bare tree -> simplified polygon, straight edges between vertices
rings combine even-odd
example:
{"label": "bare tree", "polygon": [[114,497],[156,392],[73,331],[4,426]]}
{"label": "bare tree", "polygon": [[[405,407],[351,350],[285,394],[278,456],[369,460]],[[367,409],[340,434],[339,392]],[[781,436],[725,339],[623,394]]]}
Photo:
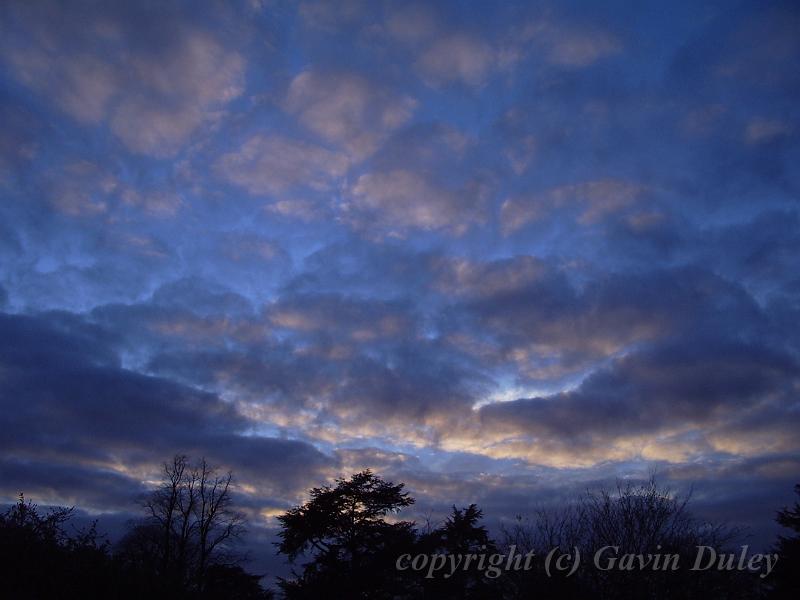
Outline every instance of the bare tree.
{"label": "bare tree", "polygon": [[197,486],[193,506],[198,544],[197,576],[199,584],[202,588],[209,562],[216,557],[219,562],[230,561],[230,552],[226,552],[228,543],[236,539],[243,533],[244,525],[243,515],[232,508],[231,487],[232,475],[230,471],[222,475],[208,465],[204,457],[192,472],[191,482]]}
{"label": "bare tree", "polygon": [[533,519],[518,518],[512,526],[504,529],[504,545],[509,548],[513,543],[520,552],[534,551],[541,559],[551,552],[570,554],[576,550],[582,558],[580,571],[571,579],[543,577],[535,571],[528,580],[512,581],[514,592],[510,597],[526,597],[532,587],[553,595],[573,594],[620,598],[696,598],[710,591],[722,591],[726,597],[747,597],[749,580],[741,581],[730,575],[725,579],[710,572],[685,577],[686,569],[665,576],[663,571],[607,571],[591,568],[594,553],[605,547],[614,548],[614,555],[676,556],[684,565],[694,557],[700,544],[722,550],[741,536],[741,531],[721,525],[710,524],[695,518],[688,509],[691,494],[677,495],[662,487],[652,477],[644,483],[621,482],[612,490],[588,491],[571,504],[563,508],[537,511]]}
{"label": "bare tree", "polygon": [[172,461],[164,464],[161,484],[142,501],[148,513],[147,522],[141,526],[140,538],[146,531],[151,538],[157,530],[156,546],[161,576],[177,585],[190,584],[199,590],[203,589],[209,565],[230,565],[236,563],[236,557],[230,546],[244,533],[244,516],[234,509],[232,493],[233,476],[231,472],[221,474],[203,458],[192,466],[185,455],[176,455]]}
{"label": "bare tree", "polygon": [[187,457],[183,455],[175,455],[171,463],[164,463],[163,468],[162,481],[159,488],[146,497],[143,503],[149,514],[150,520],[157,524],[161,539],[159,548],[161,571],[164,576],[182,577],[184,565],[180,561],[176,561],[173,552],[173,547],[177,544],[180,548],[181,544],[180,534],[186,527],[187,518],[179,512],[185,491],[185,475],[187,467]]}

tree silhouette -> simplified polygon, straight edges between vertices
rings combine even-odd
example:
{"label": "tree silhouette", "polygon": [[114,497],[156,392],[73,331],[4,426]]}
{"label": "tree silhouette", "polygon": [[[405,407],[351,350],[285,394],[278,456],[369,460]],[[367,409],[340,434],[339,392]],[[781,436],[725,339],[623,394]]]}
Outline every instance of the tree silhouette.
{"label": "tree silhouette", "polygon": [[[419,537],[417,552],[427,554],[444,554],[465,556],[471,554],[493,554],[498,550],[495,542],[491,539],[485,526],[478,524],[484,514],[476,504],[471,504],[462,510],[453,505],[452,511],[441,526]],[[451,574],[447,571],[438,572],[432,578],[420,577],[423,598],[460,599],[486,599],[500,597],[497,582],[492,578],[487,577],[485,571],[479,569],[476,562],[467,568],[460,568]]]}
{"label": "tree silhouette", "polygon": [[161,484],[142,501],[148,515],[144,520],[131,524],[130,529],[115,547],[100,538],[95,523],[82,529],[72,526],[74,508],[55,507],[45,512],[20,495],[17,503],[0,516],[0,578],[3,583],[2,597],[43,600],[80,598],[104,600],[115,599],[168,598],[172,600],[267,600],[274,595],[260,586],[261,576],[248,573],[238,564],[240,558],[230,547],[244,532],[242,516],[232,507],[232,473],[220,474],[203,459],[192,466],[184,455],[176,455],[164,468]]}
{"label": "tree silhouette", "polygon": [[[386,481],[367,470],[310,491],[309,501],[281,515],[278,549],[295,563],[294,577],[278,581],[286,599],[317,598],[419,600],[550,598],[678,599],[711,598],[797,597],[800,536],[800,502],[778,512],[776,520],[795,534],[780,537],[775,550],[781,555],[770,580],[748,571],[690,570],[699,544],[726,552],[737,531],[696,520],[688,510],[689,496],[677,497],[651,480],[641,486],[628,483],[586,494],[558,510],[539,511],[533,519],[505,528],[502,546],[494,542],[482,522],[483,513],[475,503],[452,511],[439,525],[418,532],[413,522],[400,520],[397,513],[415,503],[401,484]],[[165,465],[161,484],[142,502],[148,513],[114,548],[100,538],[94,525],[81,529],[70,527],[74,509],[58,507],[45,512],[21,495],[17,503],[0,516],[0,571],[5,596],[16,598],[67,599],[77,597],[93,599],[169,598],[173,600],[263,600],[274,597],[259,585],[260,576],[247,573],[237,562],[229,544],[243,533],[241,516],[232,508],[232,474],[221,475],[204,460],[192,464],[181,454]],[[603,546],[615,546],[615,555],[659,553],[679,556],[682,568],[675,571],[632,570],[603,572],[593,565],[592,554]],[[507,558],[513,545],[517,556],[533,551],[538,558],[521,570],[504,570],[500,563],[469,564],[451,568],[398,567],[404,555],[424,558],[450,556]],[[542,558],[553,549],[557,558],[578,549],[582,564],[573,577],[544,572]],[[488,576],[488,564],[500,568],[497,579]]]}
{"label": "tree silhouette", "polygon": [[[773,589],[773,597],[783,599],[800,597],[800,502],[796,501],[791,509],[787,507],[777,512],[776,520],[782,527],[791,530],[794,534],[791,538],[780,534],[775,550],[780,556],[774,572]],[[794,487],[796,493],[800,496],[800,483]]]}
{"label": "tree silhouette", "polygon": [[346,598],[393,598],[402,588],[402,573],[395,569],[396,557],[415,544],[414,524],[406,521],[390,522],[386,518],[415,503],[403,489],[404,485],[385,481],[368,470],[354,474],[350,479],[336,479],[336,485],[313,488],[310,492],[310,500],[278,517],[281,527],[278,551],[287,555],[294,563],[301,555],[309,559],[293,580],[282,580],[280,584],[287,598],[304,598],[319,597],[323,594]]}
{"label": "tree silhouette", "polygon": [[238,559],[231,546],[244,532],[243,516],[232,507],[232,473],[221,474],[203,458],[192,466],[185,455],[176,455],[171,462],[163,464],[162,483],[142,501],[147,513],[145,520],[132,528],[120,545],[121,554],[126,557],[129,563],[150,572],[154,567],[159,585],[171,589],[193,589],[199,592],[204,591],[209,565],[234,565]]}
{"label": "tree silhouette", "polygon": [[100,540],[94,524],[84,529],[76,529],[72,534],[66,529],[74,514],[74,508],[56,507],[44,513],[35,505],[20,494],[17,503],[0,516],[0,576],[3,582],[3,596],[11,598],[107,598],[117,581],[106,542]]}
{"label": "tree silhouette", "polygon": [[[588,491],[574,503],[556,510],[540,510],[532,521],[525,522],[519,517],[515,526],[504,529],[505,547],[514,544],[521,551],[533,550],[540,559],[533,571],[522,573],[510,573],[507,582],[510,589],[505,595],[509,598],[527,598],[533,590],[541,597],[584,597],[624,599],[652,598],[656,599],[721,597],[730,598],[751,598],[758,582],[750,573],[690,570],[697,553],[697,547],[703,545],[722,551],[741,534],[738,530],[697,520],[688,509],[691,493],[680,498],[661,486],[652,478],[643,484],[621,483],[613,490]],[[615,556],[627,554],[677,555],[682,568],[674,571],[664,571],[643,569],[606,571],[595,568],[592,561],[595,551],[607,546],[613,547]],[[573,553],[576,547],[581,557],[581,567],[574,576],[566,577],[558,573],[544,574],[541,559],[552,550],[558,555]]]}

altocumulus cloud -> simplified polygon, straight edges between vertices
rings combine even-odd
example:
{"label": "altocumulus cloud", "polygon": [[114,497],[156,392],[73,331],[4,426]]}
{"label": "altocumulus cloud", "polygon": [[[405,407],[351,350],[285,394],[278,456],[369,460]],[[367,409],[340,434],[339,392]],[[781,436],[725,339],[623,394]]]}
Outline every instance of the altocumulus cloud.
{"label": "altocumulus cloud", "polygon": [[513,515],[618,476],[637,478],[655,468],[676,487],[696,483],[699,509],[754,527],[766,540],[773,509],[787,502],[797,472],[800,333],[799,225],[800,93],[797,7],[791,2],[682,9],[665,19],[659,11],[561,3],[503,3],[486,12],[455,2],[413,5],[351,1],[337,2],[172,3],[154,8],[122,3],[5,2],[0,10],[0,308],[1,493],[9,501],[21,490],[38,500],[84,505],[95,512],[124,511],[174,450],[205,455],[239,474],[241,502],[259,527],[302,497],[303,489],[368,466],[409,485],[422,514],[446,512],[452,502],[480,501],[489,516]]}

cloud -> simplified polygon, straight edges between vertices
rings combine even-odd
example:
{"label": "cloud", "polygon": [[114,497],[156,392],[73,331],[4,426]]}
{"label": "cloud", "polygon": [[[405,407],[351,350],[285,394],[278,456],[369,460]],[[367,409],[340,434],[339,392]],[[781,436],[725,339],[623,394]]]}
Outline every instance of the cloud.
{"label": "cloud", "polygon": [[281,199],[265,206],[264,210],[268,212],[277,214],[282,216],[307,222],[312,221],[320,216],[320,212],[315,204],[309,200],[301,199]]}
{"label": "cloud", "polygon": [[225,105],[242,94],[244,87],[244,60],[239,54],[226,50],[210,35],[203,32],[190,32],[183,35],[176,47],[165,56],[143,56],[133,58],[129,67],[135,75],[138,91],[126,95],[111,117],[111,129],[132,151],[159,157],[173,156],[182,148],[197,129],[217,121]]}
{"label": "cloud", "polygon": [[302,72],[293,79],[289,87],[285,101],[286,110],[297,117],[304,126],[328,142],[338,145],[357,160],[365,157],[374,152],[382,140],[391,132],[407,122],[418,103],[408,95],[394,94],[373,84],[364,78],[350,73],[326,73],[312,70]]}
{"label": "cloud", "polygon": [[384,337],[399,337],[411,335],[413,331],[413,324],[407,315],[408,307],[399,303],[377,301],[343,297],[335,295],[315,294],[317,295],[293,295],[285,297],[265,308],[267,319],[276,326],[299,332],[312,332],[325,337],[329,337],[345,342],[350,341],[366,343]]}
{"label": "cloud", "polygon": [[753,118],[747,125],[745,132],[745,139],[748,144],[756,144],[770,141],[782,137],[791,133],[792,129],[789,124],[779,120],[772,120],[761,118]]}
{"label": "cloud", "polygon": [[575,26],[545,18],[534,21],[525,26],[520,37],[527,42],[538,46],[548,62],[559,67],[578,68],[587,67],[602,59],[620,52],[622,46],[620,41],[612,34],[596,27],[580,26]]}
{"label": "cloud", "polygon": [[[413,3],[392,8],[384,19],[384,30],[406,51],[411,53],[413,69],[426,84],[437,89],[455,84],[480,89],[495,75],[514,65],[507,49],[497,42],[495,32],[482,31],[483,27],[468,27],[461,23],[464,19],[446,15],[440,6]],[[451,23],[460,23],[453,27]]]}
{"label": "cloud", "polygon": [[471,86],[480,86],[485,83],[497,64],[497,57],[492,47],[481,39],[464,33],[454,33],[435,41],[421,54],[417,61],[416,66],[426,81],[435,85],[458,82]]}
{"label": "cloud", "polygon": [[487,189],[479,182],[471,182],[461,189],[449,189],[418,172],[406,170],[395,170],[387,172],[362,174],[350,188],[347,202],[342,208],[342,219],[357,229],[384,231],[389,235],[401,236],[409,229],[443,231],[456,235],[462,234],[473,224],[481,220]]}
{"label": "cloud", "polygon": [[134,17],[122,10],[116,14],[111,7],[83,16],[64,13],[57,5],[48,4],[46,11],[18,5],[11,9],[17,16],[20,29],[11,31],[6,43],[6,60],[15,76],[23,83],[53,101],[58,107],[81,123],[96,125],[107,123],[114,134],[133,152],[161,158],[173,157],[185,146],[194,133],[217,122],[228,103],[243,93],[245,61],[238,52],[225,48],[213,35],[197,27],[176,26],[167,39],[145,47],[136,37],[140,34],[125,21],[142,19],[141,15]]}
{"label": "cloud", "polygon": [[500,219],[503,233],[507,235],[511,234],[528,224],[551,215],[557,211],[568,214],[578,211],[576,219],[580,225],[590,225],[632,206],[642,198],[648,190],[645,186],[632,182],[610,179],[594,181],[559,186],[525,197],[514,197],[505,200],[501,206]]}
{"label": "cloud", "polygon": [[[53,97],[60,108],[78,120],[85,123],[96,124],[104,120],[107,116],[111,99],[118,93],[120,84],[113,66],[96,57],[83,55],[67,57],[38,47],[27,51],[17,49],[10,52],[7,59],[13,71],[22,82],[48,96]],[[59,74],[54,78],[50,78],[51,71]]]}
{"label": "cloud", "polygon": [[475,149],[476,139],[454,126],[444,122],[430,122],[414,123],[395,132],[370,161],[371,166],[388,170],[402,168],[420,172],[450,170],[454,172],[465,171],[463,161],[469,158],[470,151]]}
{"label": "cloud", "polygon": [[149,191],[144,193],[132,188],[128,188],[123,191],[121,195],[122,201],[127,205],[141,208],[148,215],[159,218],[170,218],[176,216],[185,203],[181,195],[176,193],[159,190]]}
{"label": "cloud", "polygon": [[432,37],[437,31],[436,19],[430,5],[418,4],[408,4],[398,8],[389,14],[386,19],[386,28],[391,36],[406,43],[415,43]]}
{"label": "cloud", "polygon": [[94,217],[111,224],[137,217],[144,217],[156,219],[172,219],[187,205],[183,195],[171,189],[174,185],[161,183],[157,185],[149,182],[126,182],[124,172],[120,169],[113,169],[99,160],[76,159],[46,171],[42,180],[44,196],[49,205],[59,213],[72,217],[87,219]]}
{"label": "cloud", "polygon": [[443,17],[435,15],[429,7],[411,5],[391,12],[385,21],[388,33],[415,52],[414,68],[427,84],[437,87],[456,83],[476,88],[482,87],[494,76],[500,73],[511,73],[523,61],[531,57],[554,67],[568,69],[586,68],[609,56],[619,53],[622,47],[620,40],[610,32],[596,26],[575,24],[543,16],[529,22],[520,27],[515,22],[499,33],[486,26],[476,30],[445,26]]}
{"label": "cloud", "polygon": [[217,176],[247,190],[250,194],[258,196],[272,196],[297,187],[307,187],[320,191],[329,190],[335,186],[336,180],[346,173],[348,166],[347,158],[335,152],[313,144],[277,135],[265,135],[257,134],[245,141],[238,150],[222,155],[213,166]]}
{"label": "cloud", "polygon": [[[209,313],[160,299],[162,294],[146,305],[104,307],[93,311],[93,318],[109,327],[130,332],[126,338],[137,343],[126,348],[129,355],[149,354],[146,368],[161,376],[214,390],[236,400],[241,413],[268,428],[277,427],[332,444],[355,439],[383,437],[429,445],[445,419],[456,408],[468,413],[485,381],[482,375],[470,372],[467,363],[434,340],[425,341],[419,318],[407,302],[376,300],[338,294],[287,292],[257,315],[245,310],[238,318],[231,307],[221,313],[222,304]],[[426,421],[425,432],[414,430],[416,418]],[[202,295],[198,300],[200,308],[205,304]]]}
{"label": "cloud", "polygon": [[70,216],[90,216],[106,214],[109,210],[113,195],[119,186],[119,181],[112,174],[105,172],[96,165],[86,161],[80,161],[65,166],[62,172],[51,174],[48,192],[51,204],[59,211]]}
{"label": "cloud", "polygon": [[476,262],[465,259],[443,258],[436,259],[434,270],[438,274],[434,284],[438,292],[451,296],[464,296],[474,298],[491,297],[522,289],[548,275],[549,266],[532,256],[522,256],[491,262]]}
{"label": "cloud", "polygon": [[[80,511],[89,508],[100,508],[104,511],[128,511],[135,510],[137,498],[148,489],[139,480],[124,473],[101,469],[94,465],[55,463],[48,458],[41,460],[27,458],[21,459],[11,456],[0,459],[0,467],[5,475],[0,486],[0,494],[10,499],[17,493],[24,492],[26,499],[34,499],[37,504],[58,504],[70,506],[81,505]],[[107,524],[104,518],[99,528],[105,532]]]}
{"label": "cloud", "polygon": [[302,442],[245,435],[251,426],[248,420],[216,395],[160,378],[144,375],[122,368],[116,351],[122,341],[108,330],[67,313],[47,313],[36,316],[0,315],[2,374],[0,385],[3,397],[16,398],[17,410],[3,412],[3,453],[8,464],[48,464],[48,471],[57,479],[62,472],[71,477],[81,476],[87,489],[62,485],[51,479],[52,498],[63,502],[76,496],[83,502],[99,501],[97,495],[112,479],[118,490],[114,496],[122,500],[127,486],[131,495],[140,489],[145,477],[174,452],[183,451],[196,455],[206,455],[213,462],[238,470],[242,480],[274,477],[273,487],[292,498],[306,485],[306,478],[315,470],[328,468],[333,462],[311,446]]}
{"label": "cloud", "polygon": [[298,13],[305,23],[313,27],[331,31],[335,31],[348,24],[358,21],[367,11],[367,3],[363,0],[326,0],[322,1],[307,1],[301,2],[298,8]]}
{"label": "cloud", "polygon": [[524,256],[479,265],[461,261],[440,267],[435,286],[461,300],[451,304],[449,318],[443,321],[442,334],[452,345],[478,357],[486,364],[514,364],[523,378],[547,382],[579,373],[589,366],[630,350],[640,344],[670,336],[687,335],[699,323],[726,328],[730,323],[715,316],[722,306],[730,319],[739,318],[755,327],[763,327],[756,304],[741,288],[699,268],[665,269],[642,274],[611,274],[576,285],[568,277],[569,272]]}
{"label": "cloud", "polygon": [[[661,454],[657,449],[657,435],[695,432],[702,439],[736,415],[746,415],[750,410],[779,401],[797,365],[790,356],[755,343],[743,343],[734,339],[683,339],[678,341],[670,340],[613,362],[609,368],[594,373],[576,389],[555,396],[492,404],[481,408],[481,420],[486,429],[501,435],[492,452],[497,456],[527,456],[530,460],[547,464],[566,462],[591,464],[605,460],[627,460],[645,454],[650,458],[685,461],[704,449],[703,443],[689,447],[688,454],[681,453],[675,441],[666,443]],[[742,456],[761,449],[756,446],[748,449],[746,440],[753,432],[752,427],[739,430],[741,443],[727,447],[709,440],[706,447]]]}
{"label": "cloud", "polygon": [[5,125],[0,133],[0,188],[10,188],[13,181],[30,165],[40,152],[41,147],[37,140],[47,126],[29,110],[10,102],[0,94],[0,117]]}
{"label": "cloud", "polygon": [[[13,498],[19,487],[52,500],[123,510],[174,449],[185,450],[231,467],[244,483],[240,503],[257,522],[302,499],[302,490],[367,465],[408,484],[435,516],[460,499],[484,502],[488,513],[509,516],[619,476],[637,478],[656,466],[672,483],[704,485],[702,505],[738,519],[758,505],[779,506],[797,468],[797,361],[800,354],[800,218],[797,212],[797,10],[787,2],[766,8],[754,2],[712,15],[698,26],[687,11],[659,21],[610,7],[546,9],[505,3],[490,15],[449,4],[301,3],[190,4],[60,3],[45,1],[2,3],[0,48],[7,75],[0,97],[0,306],[17,313],[0,315],[1,470],[9,475],[0,492]],[[761,510],[758,532],[773,516]]]}

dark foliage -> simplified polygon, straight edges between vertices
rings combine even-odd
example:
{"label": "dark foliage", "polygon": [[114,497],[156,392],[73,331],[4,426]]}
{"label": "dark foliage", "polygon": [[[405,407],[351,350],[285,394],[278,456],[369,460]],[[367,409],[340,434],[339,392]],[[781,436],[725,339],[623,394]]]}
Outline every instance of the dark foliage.
{"label": "dark foliage", "polygon": [[[775,550],[780,557],[774,573],[773,586],[773,597],[783,599],[794,599],[800,597],[800,502],[796,501],[793,507],[780,510],[777,515],[776,520],[780,525],[794,533],[791,537],[780,535]],[[796,492],[800,497],[800,483],[794,487]]]}
{"label": "dark foliage", "polygon": [[[285,599],[319,598],[417,600],[552,598],[636,598],[659,599],[799,597],[800,502],[778,512],[777,521],[793,535],[780,537],[774,551],[781,555],[775,570],[767,581],[748,571],[597,570],[590,558],[598,548],[614,546],[616,555],[677,555],[682,565],[691,564],[699,545],[728,551],[738,532],[698,521],[688,511],[689,497],[678,498],[651,481],[643,485],[621,485],[612,491],[591,492],[558,511],[542,511],[503,530],[502,542],[493,541],[481,521],[483,513],[474,503],[462,508],[454,507],[444,522],[418,530],[415,523],[398,519],[398,513],[415,502],[403,488],[366,470],[328,486],[311,489],[309,501],[282,514],[278,551],[295,563],[294,577],[279,582]],[[231,543],[243,533],[241,516],[232,508],[230,474],[220,475],[203,460],[191,467],[185,457],[179,456],[165,466],[163,484],[142,502],[148,512],[114,548],[101,538],[94,525],[81,529],[71,526],[72,508],[42,510],[21,495],[17,503],[0,516],[0,568],[4,597],[27,599],[103,599],[164,598],[194,600],[263,600],[274,596],[259,584],[260,576],[245,572],[237,559]],[[492,578],[478,562],[452,571],[397,567],[400,556],[472,556],[509,554],[513,549],[517,556],[533,556],[528,570],[507,570]],[[544,557],[554,548],[554,557],[580,552],[582,565],[572,576],[544,571]]]}
{"label": "dark foliage", "polygon": [[[729,551],[740,532],[696,520],[688,510],[689,497],[678,498],[652,481],[642,485],[621,485],[612,491],[591,492],[559,511],[540,511],[533,520],[519,519],[515,525],[505,529],[503,544],[495,543],[481,524],[482,511],[474,504],[460,510],[454,506],[451,514],[441,525],[418,532],[414,524],[405,521],[387,522],[386,517],[413,503],[401,486],[385,482],[368,471],[337,481],[335,486],[312,489],[309,502],[280,516],[282,541],[278,549],[296,562],[303,557],[301,572],[281,584],[287,598],[310,598],[328,594],[340,598],[452,599],[583,598],[635,599],[758,598],[766,591],[758,574],[745,571],[690,571],[699,546],[707,546],[719,552]],[[531,556],[530,569],[507,570],[496,578],[488,577],[488,569],[474,563],[450,573],[447,568],[432,573],[424,568],[398,571],[396,559],[402,555],[508,555],[513,550],[517,556]],[[682,567],[678,570],[644,569],[601,571],[592,564],[595,551],[613,545],[616,554],[676,556]],[[555,570],[545,573],[544,557],[553,549],[555,559],[577,552],[582,556],[579,569],[570,576]],[[791,514],[783,520],[794,522]]]}
{"label": "dark foliage", "polygon": [[345,598],[393,598],[406,584],[404,575],[395,569],[395,559],[415,542],[413,523],[402,521],[391,523],[385,518],[412,504],[414,500],[402,491],[404,486],[384,481],[367,470],[354,475],[348,480],[337,480],[336,485],[311,489],[309,502],[293,509],[278,518],[281,524],[279,551],[295,561],[302,555],[312,558],[292,580],[282,580],[281,586],[287,598],[317,598],[324,594]]}
{"label": "dark foliage", "polygon": [[114,566],[107,543],[99,541],[95,526],[70,533],[67,528],[73,513],[73,508],[56,508],[44,513],[34,504],[20,495],[17,504],[0,517],[0,568],[3,584],[3,594],[10,598],[101,598],[110,597],[118,574]]}
{"label": "dark foliage", "polygon": [[[450,515],[441,526],[421,535],[413,551],[414,553],[460,555],[465,556],[469,554],[492,554],[497,552],[496,544],[490,538],[486,528],[478,524],[484,514],[474,503],[460,510],[454,505]],[[427,598],[457,599],[464,598],[478,600],[498,597],[499,589],[498,583],[495,579],[487,577],[476,564],[466,569],[459,569],[447,578],[443,576],[428,577],[419,577],[420,597]]]}
{"label": "dark foliage", "polygon": [[163,484],[143,501],[148,516],[133,525],[115,548],[100,538],[94,525],[84,529],[71,527],[72,508],[54,508],[45,513],[21,495],[16,505],[0,516],[0,576],[3,582],[3,597],[27,600],[74,599],[123,600],[144,598],[185,600],[265,600],[273,596],[259,585],[260,576],[244,572],[231,548],[231,543],[243,532],[241,515],[232,509],[231,474],[220,475],[203,460],[191,468],[184,456],[178,456],[165,467]]}

